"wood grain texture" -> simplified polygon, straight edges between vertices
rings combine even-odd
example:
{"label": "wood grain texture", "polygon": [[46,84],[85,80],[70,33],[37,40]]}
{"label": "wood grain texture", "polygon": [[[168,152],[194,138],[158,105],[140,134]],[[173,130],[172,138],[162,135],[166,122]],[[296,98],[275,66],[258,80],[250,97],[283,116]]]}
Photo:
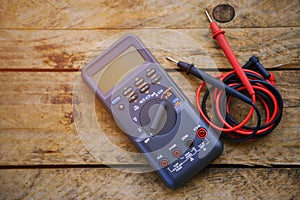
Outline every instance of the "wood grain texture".
{"label": "wood grain texture", "polygon": [[[79,72],[0,72],[0,79],[0,145],[0,165],[4,166],[8,165],[75,164],[90,164],[95,163],[118,164],[142,164],[146,162],[137,155],[121,155],[117,153],[107,154],[111,159],[107,161],[107,157],[95,157],[84,146],[78,134],[78,130],[92,131],[106,137],[114,144],[127,151],[136,152],[134,147],[127,138],[117,127],[113,120],[100,104],[94,99],[93,95],[81,79]],[[275,71],[276,83],[283,96],[284,102],[284,107],[283,123],[267,137],[254,142],[238,144],[225,141],[225,149],[223,155],[214,164],[270,165],[283,164],[299,164],[300,145],[299,128],[299,114],[300,110],[299,91],[299,70]],[[175,71],[168,72],[185,93],[190,100],[195,103],[194,93],[199,81]],[[93,118],[82,117],[85,111],[96,113]],[[97,152],[103,155],[111,149],[99,148]],[[91,105],[88,98],[93,97]]]}
{"label": "wood grain texture", "polygon": [[[123,35],[127,33],[133,33],[137,34],[158,60],[165,68],[175,68],[174,64],[164,60],[168,56],[194,63],[200,68],[221,69],[230,69],[232,68],[217,44],[211,37],[210,29],[206,29],[179,29],[175,30],[157,29],[114,30],[75,30],[42,30],[34,31],[4,30],[0,31],[1,44],[0,47],[0,70],[48,69],[59,70],[77,70],[83,67],[100,53]],[[298,67],[300,62],[299,55],[299,51],[300,37],[299,39],[300,28],[289,28],[239,29],[235,28],[226,30],[228,40],[241,64],[245,64],[252,55],[257,55],[266,68],[278,68],[282,69]]]}
{"label": "wood grain texture", "polygon": [[300,188],[298,182],[300,178],[300,168],[288,169],[284,168],[280,169],[257,169],[207,168],[182,187],[176,190],[172,190],[165,187],[159,179],[153,172],[140,174],[120,172],[114,169],[108,169],[86,168],[82,169],[73,168],[69,169],[8,169],[0,171],[0,199],[86,199],[169,199],[211,199],[247,199],[251,200],[262,199],[268,200],[281,199],[300,199]]}
{"label": "wood grain texture", "polygon": [[90,29],[127,28],[140,28],[144,27],[167,28],[204,28],[208,27],[206,16],[204,14],[205,9],[211,10],[220,3],[227,3],[231,5],[235,8],[236,16],[232,22],[223,25],[226,27],[276,27],[299,26],[299,1],[289,0],[276,1],[268,0],[259,0],[249,1],[245,0],[239,1],[230,0],[226,1],[220,1],[204,0],[200,2],[195,0],[191,1],[183,1],[177,0],[173,1],[167,0],[138,0],[128,1],[124,0],[108,1],[95,1],[91,0],[85,1],[58,1],[10,0],[5,0],[1,2],[0,13],[0,28],[5,29],[41,29],[45,30],[50,29]]}

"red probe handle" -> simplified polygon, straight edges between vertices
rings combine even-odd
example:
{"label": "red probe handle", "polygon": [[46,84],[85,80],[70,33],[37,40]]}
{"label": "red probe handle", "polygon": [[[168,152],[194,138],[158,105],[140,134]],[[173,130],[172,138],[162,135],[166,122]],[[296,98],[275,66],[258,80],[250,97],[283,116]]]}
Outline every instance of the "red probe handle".
{"label": "red probe handle", "polygon": [[252,87],[248,78],[244,72],[241,65],[237,59],[235,55],[229,45],[224,35],[225,31],[221,30],[217,24],[216,22],[210,22],[210,27],[212,31],[213,35],[213,38],[216,39],[219,45],[222,49],[230,63],[239,77],[243,84],[246,88],[248,92],[251,96],[255,94],[253,87]]}

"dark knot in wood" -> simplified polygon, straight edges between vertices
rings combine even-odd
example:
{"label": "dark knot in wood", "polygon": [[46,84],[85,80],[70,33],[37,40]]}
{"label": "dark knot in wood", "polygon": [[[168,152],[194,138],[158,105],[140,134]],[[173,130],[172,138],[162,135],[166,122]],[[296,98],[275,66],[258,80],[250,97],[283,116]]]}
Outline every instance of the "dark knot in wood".
{"label": "dark knot in wood", "polygon": [[217,21],[223,23],[229,22],[233,19],[235,15],[235,11],[233,7],[231,5],[227,4],[218,4],[213,10],[213,18]]}

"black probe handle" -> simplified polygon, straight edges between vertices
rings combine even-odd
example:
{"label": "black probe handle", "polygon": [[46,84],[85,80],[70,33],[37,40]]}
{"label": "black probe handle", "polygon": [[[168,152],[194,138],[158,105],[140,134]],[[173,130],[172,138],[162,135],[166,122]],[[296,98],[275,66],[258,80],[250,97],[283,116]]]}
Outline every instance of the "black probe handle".
{"label": "black probe handle", "polygon": [[216,79],[210,75],[194,67],[194,64],[190,64],[180,61],[176,65],[187,72],[187,74],[191,74],[200,79],[217,88],[223,90],[223,88],[226,92],[227,93],[232,95],[236,97],[242,101],[250,105],[252,105],[252,100],[248,97],[244,95],[238,91],[232,88],[220,81]]}
{"label": "black probe handle", "polygon": [[245,69],[249,69],[253,66],[255,66],[264,78],[269,79],[271,75],[270,74],[260,62],[258,58],[255,56],[251,56],[249,60],[242,68]]}

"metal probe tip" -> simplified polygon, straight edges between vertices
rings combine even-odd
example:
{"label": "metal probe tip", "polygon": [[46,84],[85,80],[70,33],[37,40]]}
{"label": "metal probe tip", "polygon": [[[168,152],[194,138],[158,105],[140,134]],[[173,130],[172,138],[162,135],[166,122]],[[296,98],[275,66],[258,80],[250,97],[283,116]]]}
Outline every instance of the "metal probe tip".
{"label": "metal probe tip", "polygon": [[169,57],[166,57],[166,59],[177,64],[179,62],[174,59]]}
{"label": "metal probe tip", "polygon": [[211,24],[213,21],[207,10],[205,10],[205,13],[207,17]]}

